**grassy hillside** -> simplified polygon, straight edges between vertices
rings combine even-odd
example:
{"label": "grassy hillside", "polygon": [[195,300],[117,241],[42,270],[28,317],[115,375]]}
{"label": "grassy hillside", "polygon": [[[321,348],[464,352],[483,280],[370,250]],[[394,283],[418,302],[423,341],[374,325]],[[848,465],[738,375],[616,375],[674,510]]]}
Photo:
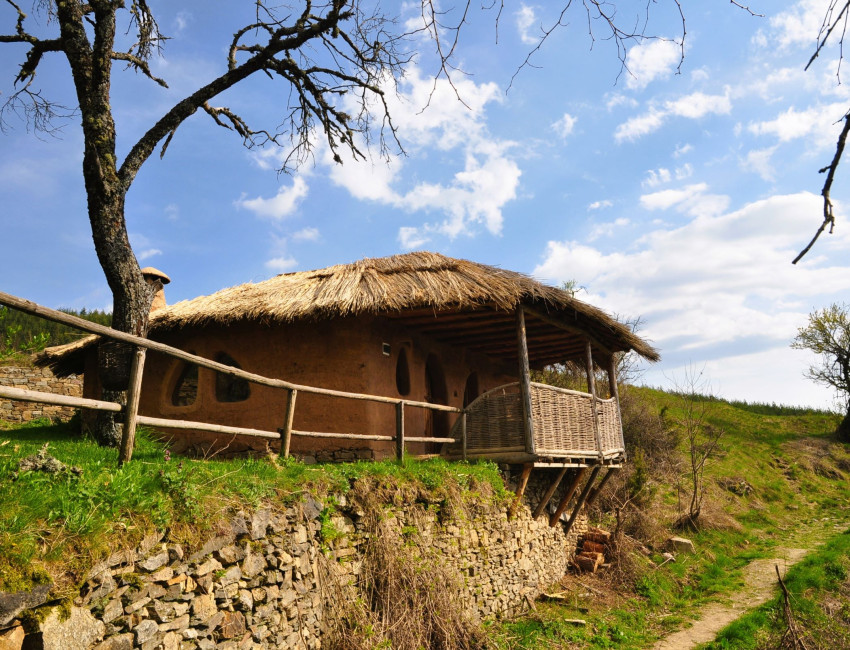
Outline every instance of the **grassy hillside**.
{"label": "grassy hillside", "polygon": [[[537,603],[537,610],[519,620],[489,624],[490,645],[499,648],[642,648],[691,619],[695,607],[741,587],[741,568],[754,558],[769,556],[780,546],[809,544],[813,539],[837,535],[850,525],[850,451],[831,437],[840,417],[827,413],[697,398],[705,410],[696,437],[723,432],[704,469],[705,494],[695,530],[673,530],[690,500],[689,445],[685,433],[694,400],[652,389],[628,387],[621,397],[631,461],[596,504],[591,515],[609,530],[618,530],[618,546],[610,567],[595,576],[570,576],[551,590],[560,594],[558,601]],[[411,461],[404,469],[392,462],[309,466],[272,459],[229,461],[170,458],[164,446],[142,433],[134,461],[117,470],[115,452],[78,438],[70,426],[41,422],[22,428],[0,427],[0,590],[12,589],[51,577],[61,589],[73,589],[83,569],[118,544],[134,544],[152,527],[169,527],[171,536],[191,546],[215,526],[217,513],[269,499],[284,500],[305,490],[325,492],[345,491],[354,477],[370,474],[414,497],[421,490],[505,497],[494,465]],[[78,470],[53,474],[16,472],[21,459],[39,452],[47,444],[47,452]],[[698,552],[665,561],[664,541],[675,533],[694,540]],[[567,618],[587,621],[581,627],[566,622]]]}
{"label": "grassy hillside", "polygon": [[[647,459],[640,462],[653,468],[636,498],[626,503],[637,465],[634,443],[631,464],[603,501],[607,508],[593,513],[610,531],[618,526],[614,510],[620,507],[621,547],[612,567],[595,576],[570,576],[552,590],[562,595],[561,601],[538,604],[537,611],[520,621],[501,624],[493,631],[500,648],[644,648],[691,620],[696,607],[741,587],[741,568],[757,557],[770,557],[777,547],[808,544],[819,538],[837,535],[850,526],[850,450],[832,438],[840,416],[824,412],[745,404],[700,397],[706,404],[706,425],[723,432],[715,452],[705,463],[704,478],[706,493],[697,530],[674,530],[673,525],[687,507],[689,492],[688,445],[681,432],[688,408],[682,396],[647,388],[629,387],[623,398],[624,421],[629,419],[629,399],[645,409],[639,421],[646,430],[656,427],[655,439],[675,445],[675,451],[659,464]],[[664,559],[664,541],[672,535],[682,535],[694,541],[697,551],[694,555],[677,555],[675,563]],[[587,625],[576,626],[564,620],[583,619]],[[784,415],[765,415],[758,411],[780,412]],[[642,441],[643,447],[652,447],[653,440]],[[652,453],[663,457],[663,448]]]}

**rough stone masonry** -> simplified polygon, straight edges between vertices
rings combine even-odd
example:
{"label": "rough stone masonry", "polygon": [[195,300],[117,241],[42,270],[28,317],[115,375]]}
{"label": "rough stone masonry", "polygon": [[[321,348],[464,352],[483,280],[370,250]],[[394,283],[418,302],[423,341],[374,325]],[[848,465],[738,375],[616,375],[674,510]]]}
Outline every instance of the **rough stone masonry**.
{"label": "rough stone masonry", "polygon": [[[31,648],[46,650],[234,650],[277,648],[320,649],[325,620],[336,603],[328,598],[330,578],[350,585],[357,577],[368,536],[360,508],[349,506],[341,494],[331,522],[337,534],[331,543],[322,540],[321,514],[324,506],[309,495],[301,503],[282,509],[265,508],[234,516],[227,526],[191,555],[159,533],[147,536],[137,548],[119,551],[92,567],[70,608],[42,608],[39,616],[31,603],[11,614],[11,624],[0,625],[0,650]],[[458,576],[464,587],[460,605],[476,618],[513,613],[565,574],[576,536],[585,525],[583,518],[568,542],[560,526],[549,527],[547,516],[534,521],[525,505],[510,520],[504,508],[495,504],[476,509],[474,516],[440,518],[430,509],[390,507],[384,515],[400,528],[416,525],[421,542]]]}

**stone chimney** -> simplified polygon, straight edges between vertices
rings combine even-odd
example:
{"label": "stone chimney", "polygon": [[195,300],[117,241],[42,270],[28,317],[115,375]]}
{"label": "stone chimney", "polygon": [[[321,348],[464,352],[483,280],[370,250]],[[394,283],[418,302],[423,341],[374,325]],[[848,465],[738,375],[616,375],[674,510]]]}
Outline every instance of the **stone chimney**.
{"label": "stone chimney", "polygon": [[151,313],[166,306],[166,302],[163,285],[170,283],[170,278],[163,272],[153,267],[146,267],[141,269],[142,274],[147,282],[156,289],[151,308]]}

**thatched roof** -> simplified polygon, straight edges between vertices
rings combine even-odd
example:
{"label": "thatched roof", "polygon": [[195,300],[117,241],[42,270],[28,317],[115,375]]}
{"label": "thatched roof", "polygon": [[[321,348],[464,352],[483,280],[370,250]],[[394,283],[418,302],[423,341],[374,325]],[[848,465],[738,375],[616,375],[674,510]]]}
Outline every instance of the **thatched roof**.
{"label": "thatched roof", "polygon": [[[307,320],[321,320],[370,314],[386,316],[414,329],[421,330],[438,339],[457,338],[457,319],[461,314],[465,323],[478,322],[483,326],[512,327],[513,315],[520,304],[533,308],[540,316],[534,327],[529,326],[529,341],[536,330],[546,329],[550,338],[554,327],[563,322],[564,345],[546,354],[530,354],[536,365],[564,360],[571,350],[581,352],[579,332],[585,332],[600,346],[610,352],[633,350],[648,360],[655,361],[659,358],[657,351],[623,324],[601,310],[573,297],[566,291],[543,284],[523,274],[429,252],[415,252],[391,257],[367,259],[317,270],[282,274],[262,282],[244,284],[171,305],[151,315],[150,335],[173,329],[254,321],[271,325]],[[61,356],[71,351],[54,348],[45,357]],[[474,334],[480,337],[482,327],[476,327]]]}

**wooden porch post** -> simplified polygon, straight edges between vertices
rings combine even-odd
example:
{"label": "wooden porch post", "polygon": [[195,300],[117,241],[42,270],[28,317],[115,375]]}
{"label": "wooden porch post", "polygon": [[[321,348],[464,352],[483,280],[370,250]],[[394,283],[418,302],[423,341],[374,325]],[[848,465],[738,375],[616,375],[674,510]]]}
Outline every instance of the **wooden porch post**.
{"label": "wooden porch post", "polygon": [[513,518],[522,499],[533,467],[533,463],[527,463],[523,465],[523,470],[518,481],[514,499],[510,507],[508,514],[509,519]]}
{"label": "wooden porch post", "polygon": [[597,486],[590,494],[586,502],[586,506],[589,507],[593,504],[609,479],[619,470],[616,468],[609,468],[605,475]]}
{"label": "wooden porch post", "polygon": [[581,467],[573,480],[573,481],[558,506],[555,512],[551,515],[549,523],[550,527],[554,527],[568,505],[570,500],[587,471],[588,467]]}
{"label": "wooden porch post", "polygon": [[[616,359],[613,353],[609,356],[608,375],[609,387],[611,396],[615,398],[617,409],[619,423],[620,439],[624,443],[624,438],[622,422],[622,415],[620,411],[620,404],[617,379]],[[623,457],[624,462],[626,459],[625,446],[624,444]]]}
{"label": "wooden porch post", "polygon": [[535,446],[531,394],[530,372],[526,333],[526,328],[523,305],[519,305],[516,313],[517,327],[519,371],[521,398],[526,452],[530,454],[535,454]]}
{"label": "wooden porch post", "polygon": [[588,387],[592,397],[592,411],[593,417],[592,419],[594,431],[600,462],[604,460],[598,420],[598,412],[597,395],[593,368],[592,347],[589,338],[586,342],[586,368]]}
{"label": "wooden porch post", "polygon": [[565,536],[568,535],[581,509],[585,504],[595,479],[601,468],[601,466],[597,465],[593,469],[591,474],[580,495],[577,503],[565,527],[564,532]]}
{"label": "wooden porch post", "polygon": [[281,453],[284,458],[288,458],[290,453],[291,439],[295,408],[298,391],[294,389],[289,391],[286,410]]}
{"label": "wooden porch post", "polygon": [[533,518],[535,519],[542,513],[567,471],[568,467],[563,467],[557,476],[547,489],[536,509],[533,514]]}
{"label": "wooden porch post", "polygon": [[127,401],[118,461],[119,467],[125,462],[131,460],[135,442],[136,422],[142,384],[142,378],[146,353],[146,348],[137,347],[133,356],[130,375],[130,381],[127,396]]}
{"label": "wooden porch post", "polygon": [[609,357],[609,361],[607,370],[610,395],[615,398],[619,408],[619,398],[617,381],[616,360],[613,354]]}
{"label": "wooden porch post", "polygon": [[396,404],[396,454],[398,462],[403,465],[404,461],[405,436],[404,431],[404,401],[401,401]]}

